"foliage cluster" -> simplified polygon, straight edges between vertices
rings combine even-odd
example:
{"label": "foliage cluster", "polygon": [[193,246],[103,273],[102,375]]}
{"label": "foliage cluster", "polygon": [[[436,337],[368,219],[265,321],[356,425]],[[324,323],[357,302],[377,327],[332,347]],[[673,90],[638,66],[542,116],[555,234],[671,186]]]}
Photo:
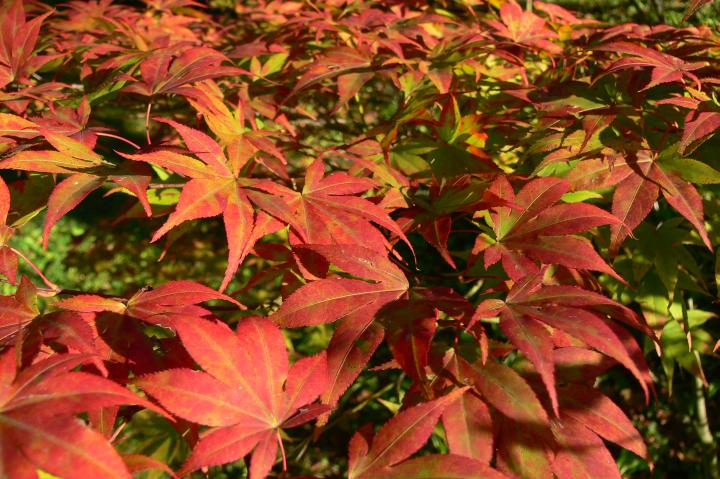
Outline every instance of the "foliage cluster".
{"label": "foliage cluster", "polygon": [[714,440],[704,410],[705,356],[712,356],[718,216],[720,102],[716,99],[719,36],[709,27],[597,23],[552,4],[533,1],[531,10],[509,1],[417,2],[408,1],[214,2],[209,8],[191,0],[148,0],[143,7],[104,0],[67,2],[52,9],[45,3],[15,0],[0,9],[0,273],[11,287],[0,299],[0,478],[208,476],[398,478],[614,478],[651,469],[663,445],[647,444],[626,413],[640,396],[640,410],[656,395],[671,393],[676,369],[693,378],[702,475],[718,474]]}

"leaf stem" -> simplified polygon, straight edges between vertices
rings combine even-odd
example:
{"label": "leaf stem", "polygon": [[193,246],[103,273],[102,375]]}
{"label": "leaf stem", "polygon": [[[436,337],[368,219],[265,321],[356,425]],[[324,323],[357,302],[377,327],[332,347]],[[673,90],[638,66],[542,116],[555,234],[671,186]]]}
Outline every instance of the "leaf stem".
{"label": "leaf stem", "polygon": [[148,146],[149,145],[151,145],[151,141],[149,129],[149,125],[150,115],[152,103],[152,98],[150,98],[147,106],[145,118],[146,136]]}
{"label": "leaf stem", "polygon": [[139,150],[141,147],[135,143],[130,140],[129,140],[118,135],[110,134],[109,133],[97,132],[96,134],[99,136],[107,137],[116,139],[124,142],[130,145]]}
{"label": "leaf stem", "polygon": [[27,257],[23,253],[13,247],[9,247],[14,253],[25,261],[40,277],[45,284],[52,290],[57,293],[63,289],[48,279],[36,265]]}
{"label": "leaf stem", "polygon": [[183,188],[185,185],[185,183],[152,183],[148,185],[149,190],[150,189],[155,189],[176,188]]}
{"label": "leaf stem", "polygon": [[286,472],[287,470],[287,466],[286,455],[282,439],[280,435],[280,431],[278,429],[277,434],[277,438],[279,446],[281,452],[283,467],[283,471]]}

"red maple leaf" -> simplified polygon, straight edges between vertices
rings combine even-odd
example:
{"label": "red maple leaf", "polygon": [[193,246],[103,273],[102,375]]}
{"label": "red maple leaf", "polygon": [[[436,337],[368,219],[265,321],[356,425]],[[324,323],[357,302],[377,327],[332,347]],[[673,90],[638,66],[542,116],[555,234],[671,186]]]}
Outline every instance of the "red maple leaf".
{"label": "red maple leaf", "polygon": [[610,254],[614,255],[628,235],[647,217],[661,192],[670,205],[693,225],[705,245],[712,250],[712,246],[704,222],[704,210],[702,198],[693,184],[682,179],[674,169],[667,166],[659,155],[647,150],[641,150],[634,155],[612,161],[608,159],[590,159],[579,162],[567,177],[576,189],[604,187],[616,185],[612,202],[612,213],[623,222],[611,225],[611,235]]}
{"label": "red maple leaf", "polygon": [[554,348],[552,330],[560,330],[624,365],[639,381],[648,399],[651,383],[648,370],[638,345],[626,331],[606,319],[608,314],[644,332],[654,338],[652,331],[632,310],[613,301],[600,294],[569,285],[542,285],[540,275],[526,277],[511,288],[504,302],[496,300],[488,300],[478,306],[474,320],[491,316],[500,316],[500,329],[521,352],[531,361],[540,375],[551,400],[553,410],[558,414],[559,408],[555,384],[555,370],[552,353]]}
{"label": "red maple leaf", "polygon": [[105,407],[132,404],[139,405],[164,414],[161,409],[110,380],[88,373],[71,371],[71,369],[88,361],[92,356],[72,354],[52,356],[18,372],[16,366],[16,350],[10,347],[0,357],[0,441],[3,445],[0,455],[0,474],[6,477],[36,477],[26,475],[40,468],[58,476],[71,477],[100,477],[127,479],[132,478],[120,456],[101,434],[86,426],[75,414]]}
{"label": "red maple leaf", "polygon": [[40,28],[43,22],[52,12],[49,12],[34,18],[27,22],[22,0],[15,0],[0,19],[0,90],[12,81],[28,82],[28,77],[46,63],[59,55],[36,55],[35,46],[37,42]]}
{"label": "red maple leaf", "polygon": [[516,195],[506,177],[499,177],[488,190],[517,207],[504,206],[492,208],[488,218],[496,238],[483,234],[477,237],[474,253],[482,251],[486,268],[500,261],[510,278],[517,281],[540,270],[537,262],[544,264],[559,264],[569,268],[594,270],[607,273],[623,281],[617,274],[598,254],[589,240],[576,234],[608,223],[622,229],[622,220],[596,206],[584,203],[566,204],[556,204],[570,188],[570,184],[564,180],[550,177],[536,179],[526,184]]}
{"label": "red maple leaf", "polygon": [[179,474],[183,475],[199,468],[235,461],[253,450],[249,477],[256,479],[265,477],[275,463],[278,447],[282,447],[279,429],[294,427],[309,421],[328,410],[327,406],[311,404],[325,388],[327,380],[327,361],[324,353],[299,360],[290,368],[283,333],[270,321],[263,318],[246,318],[240,322],[235,333],[222,323],[191,317],[178,319],[176,326],[181,339],[190,354],[205,372],[183,369],[174,369],[140,377],[135,382],[174,414],[184,419],[212,427],[205,431]]}

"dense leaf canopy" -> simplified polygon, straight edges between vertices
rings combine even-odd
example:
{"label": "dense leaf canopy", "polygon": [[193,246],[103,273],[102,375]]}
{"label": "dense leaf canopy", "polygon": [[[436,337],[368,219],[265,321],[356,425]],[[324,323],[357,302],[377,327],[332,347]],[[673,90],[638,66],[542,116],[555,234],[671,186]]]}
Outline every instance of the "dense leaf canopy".
{"label": "dense leaf canopy", "polygon": [[[697,469],[709,477],[719,472],[702,389],[710,384],[703,366],[713,354],[720,207],[719,104],[720,35],[709,26],[610,24],[588,19],[552,3],[493,0],[429,2],[358,0],[198,2],[191,0],[148,0],[144,3],[73,0],[59,4],[14,0],[0,6],[0,274],[7,285],[0,299],[0,478],[242,477],[457,478],[616,478],[649,470],[662,461],[629,413],[671,393],[676,368],[693,378],[697,432],[706,453]],[[711,2],[694,1],[687,4],[685,21]]]}

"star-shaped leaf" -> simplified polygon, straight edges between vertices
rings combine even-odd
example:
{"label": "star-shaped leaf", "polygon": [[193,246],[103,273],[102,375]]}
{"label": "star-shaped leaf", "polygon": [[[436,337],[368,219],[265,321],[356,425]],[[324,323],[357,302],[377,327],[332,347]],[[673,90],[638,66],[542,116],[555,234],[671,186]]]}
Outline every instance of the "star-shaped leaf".
{"label": "star-shaped leaf", "polygon": [[174,414],[184,419],[212,427],[204,433],[181,471],[180,476],[199,468],[235,461],[254,450],[249,474],[252,479],[263,478],[274,464],[280,439],[279,430],[284,427],[293,427],[308,421],[327,411],[329,407],[311,404],[323,391],[327,382],[327,361],[324,353],[299,360],[290,368],[284,338],[280,329],[267,319],[255,317],[242,320],[234,333],[226,324],[193,317],[185,317],[177,321],[177,329],[183,343],[192,357],[205,370],[176,369],[143,376],[135,382]]}

